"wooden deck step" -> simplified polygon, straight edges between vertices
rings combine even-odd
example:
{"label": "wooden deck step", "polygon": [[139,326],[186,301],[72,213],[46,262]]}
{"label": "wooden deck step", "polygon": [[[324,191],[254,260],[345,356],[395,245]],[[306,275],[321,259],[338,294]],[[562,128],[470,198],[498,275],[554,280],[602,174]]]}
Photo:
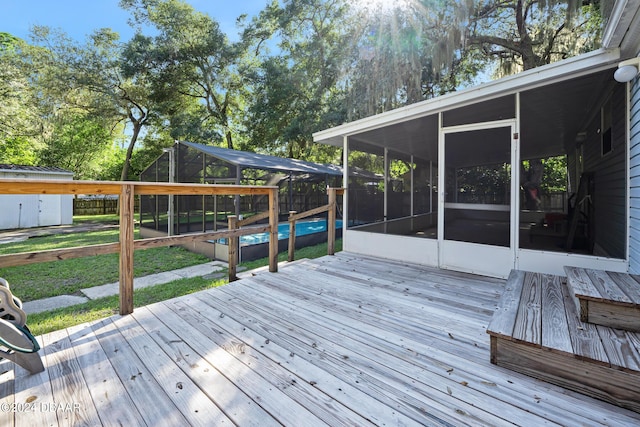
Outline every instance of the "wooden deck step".
{"label": "wooden deck step", "polygon": [[575,300],[576,305],[581,321],[616,328],[640,332],[640,276],[627,274],[572,267],[564,267],[567,275],[567,283]]}
{"label": "wooden deck step", "polygon": [[640,413],[640,334],[634,332],[582,322],[571,293],[562,277],[514,270],[507,281],[504,292],[487,330],[490,336],[492,363],[635,411]]}

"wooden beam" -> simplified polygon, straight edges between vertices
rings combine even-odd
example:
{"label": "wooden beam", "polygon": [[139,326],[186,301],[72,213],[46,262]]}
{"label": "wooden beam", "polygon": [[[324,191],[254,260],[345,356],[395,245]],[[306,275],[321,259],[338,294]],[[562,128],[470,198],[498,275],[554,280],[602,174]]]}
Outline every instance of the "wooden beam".
{"label": "wooden beam", "polygon": [[295,239],[296,227],[295,220],[292,220],[292,217],[296,215],[296,211],[289,211],[289,229],[288,252],[288,262],[294,261],[295,257]]}
{"label": "wooden beam", "polygon": [[125,185],[134,187],[134,194],[157,195],[168,195],[172,194],[187,195],[268,195],[271,190],[278,187],[262,186],[245,186],[239,185],[167,183],[125,182],[103,181],[43,180],[11,179],[13,180],[0,180],[0,194],[120,194],[120,189]]}
{"label": "wooden beam", "polygon": [[110,244],[93,245],[85,247],[78,247],[32,252],[17,253],[15,254],[0,255],[0,268],[32,264],[37,263],[55,261],[107,254],[120,252],[120,243],[108,243]]}
{"label": "wooden beam", "polygon": [[176,236],[151,238],[135,240],[134,244],[134,248],[143,250],[158,247],[177,245],[182,245],[194,242],[208,240],[214,240],[224,238],[230,238],[259,233],[268,232],[270,228],[269,224],[268,225],[256,226],[233,230],[223,230],[212,232]]}
{"label": "wooden beam", "polygon": [[167,195],[171,194],[188,195],[268,195],[271,190],[278,187],[232,185],[210,184],[161,183],[135,183],[135,194],[154,195]]}
{"label": "wooden beam", "polygon": [[133,313],[133,287],[134,247],[134,185],[130,184],[123,184],[120,196],[120,255],[119,264],[120,268],[119,277],[120,305],[120,314],[124,315]]}
{"label": "wooden beam", "polygon": [[269,199],[269,222],[270,226],[269,245],[269,272],[277,272],[278,268],[278,223],[279,217],[278,194],[278,187],[270,188]]}
{"label": "wooden beam", "polygon": [[[228,240],[228,277],[230,282],[237,280],[237,275],[236,277],[238,260],[239,238],[237,237],[230,237]],[[228,230],[235,230],[237,227],[238,219],[236,215],[230,215],[227,217],[228,221]]]}
{"label": "wooden beam", "polygon": [[269,218],[269,211],[265,211],[265,212],[260,213],[244,219],[238,221],[237,224],[238,227],[241,227],[252,224],[261,220]]}
{"label": "wooden beam", "polygon": [[289,221],[295,221],[311,216],[328,211],[330,209],[330,205],[327,204],[304,212],[299,213],[289,217]]}
{"label": "wooden beam", "polygon": [[328,188],[328,202],[329,210],[328,208],[327,227],[327,243],[328,241],[327,254],[330,255],[335,255],[335,241],[336,205],[337,192],[335,188]]}
{"label": "wooden beam", "polygon": [[[120,252],[120,243],[108,243],[106,244],[92,245],[90,246],[48,250],[35,252],[27,252],[12,254],[0,255],[0,268],[71,259],[114,253]],[[134,241],[134,250],[141,250],[174,245],[182,245],[198,241],[211,240],[235,237],[259,233],[268,232],[270,228],[269,224],[230,231],[225,230],[203,233],[186,235],[140,239]]]}
{"label": "wooden beam", "polygon": [[0,194],[120,194],[122,183],[118,182],[96,181],[49,180],[43,180],[13,179],[11,180],[0,180]]}

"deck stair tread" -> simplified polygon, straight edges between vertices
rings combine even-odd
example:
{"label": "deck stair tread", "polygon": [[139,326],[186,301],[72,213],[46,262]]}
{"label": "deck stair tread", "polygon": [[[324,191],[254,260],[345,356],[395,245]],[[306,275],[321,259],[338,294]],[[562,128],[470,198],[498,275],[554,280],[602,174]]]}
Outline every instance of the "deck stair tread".
{"label": "deck stair tread", "polygon": [[632,306],[640,306],[640,276],[623,273],[609,272],[591,269],[572,267],[565,267],[565,271],[567,275],[569,282],[574,291],[576,296],[595,301],[607,301],[613,304]]}
{"label": "deck stair tread", "polygon": [[581,321],[638,332],[640,331],[640,276],[629,274],[574,267],[565,267],[565,272],[567,276],[567,283],[574,297]]}
{"label": "deck stair tread", "polygon": [[491,359],[492,363],[512,369],[640,412],[640,333],[590,323],[582,321],[573,294],[563,277],[546,274],[513,270],[510,275],[497,308],[486,330],[491,337]]}

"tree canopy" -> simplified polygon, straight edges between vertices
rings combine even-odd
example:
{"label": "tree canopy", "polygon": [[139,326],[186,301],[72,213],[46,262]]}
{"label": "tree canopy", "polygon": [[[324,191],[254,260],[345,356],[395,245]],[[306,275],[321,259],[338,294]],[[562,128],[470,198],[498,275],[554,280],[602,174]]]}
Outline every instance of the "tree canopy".
{"label": "tree canopy", "polygon": [[496,77],[528,69],[598,48],[602,26],[598,1],[518,0],[405,0],[388,3],[357,0],[273,0],[254,18],[238,17],[239,39],[232,42],[216,20],[181,0],[120,0],[120,7],[129,12],[136,35],[124,42],[111,28],[97,29],[83,41],[72,40],[61,30],[35,26],[28,41],[0,32],[0,162],[57,166],[73,170],[80,179],[135,179],[146,162],[178,139],[324,162],[339,161],[337,149],[311,144],[311,135],[315,131],[450,92],[489,76]]}

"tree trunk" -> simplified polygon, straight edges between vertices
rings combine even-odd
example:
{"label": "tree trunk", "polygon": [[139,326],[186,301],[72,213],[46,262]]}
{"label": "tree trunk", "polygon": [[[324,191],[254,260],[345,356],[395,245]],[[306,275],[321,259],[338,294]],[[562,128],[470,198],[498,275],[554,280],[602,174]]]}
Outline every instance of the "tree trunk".
{"label": "tree trunk", "polygon": [[532,69],[541,64],[537,64],[537,59],[533,49],[533,44],[526,25],[523,9],[523,0],[518,0],[516,7],[516,20],[520,42],[519,43],[519,53],[520,53],[523,65],[523,70]]}
{"label": "tree trunk", "polygon": [[133,121],[133,133],[130,140],[127,150],[125,160],[122,171],[121,176],[121,181],[126,181],[128,180],[131,163],[131,159],[134,147],[136,143],[143,124],[141,121]]}
{"label": "tree trunk", "polygon": [[230,149],[234,149],[233,144],[231,131],[227,128],[226,131],[225,138],[226,136],[227,148]]}

